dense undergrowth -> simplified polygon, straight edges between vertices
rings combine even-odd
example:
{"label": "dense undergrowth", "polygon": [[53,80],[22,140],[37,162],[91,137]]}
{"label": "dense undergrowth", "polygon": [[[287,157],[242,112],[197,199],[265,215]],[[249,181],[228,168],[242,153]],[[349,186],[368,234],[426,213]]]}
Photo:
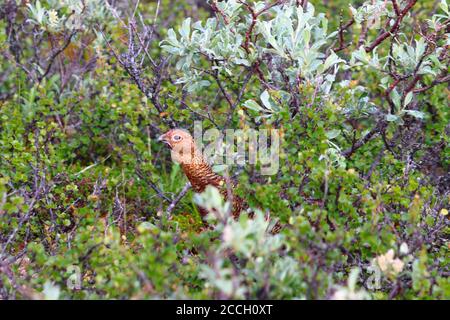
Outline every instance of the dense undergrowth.
{"label": "dense undergrowth", "polygon": [[[448,221],[450,190],[448,55],[449,8],[445,1],[225,1],[56,1],[5,1],[0,4],[0,293],[2,299],[58,298],[63,299],[153,298],[344,299],[450,299]],[[278,129],[281,140],[278,172],[269,176],[261,174],[260,166],[230,166],[227,171],[239,181],[237,191],[257,212],[255,219],[213,221],[214,229],[204,231],[195,203],[206,203],[223,212],[223,201],[214,189],[196,198],[191,191],[178,198],[187,181],[179,166],[171,161],[169,151],[155,139],[173,126],[192,130],[196,120],[206,129]],[[268,212],[286,226],[275,236],[264,233],[268,223],[262,216]]]}

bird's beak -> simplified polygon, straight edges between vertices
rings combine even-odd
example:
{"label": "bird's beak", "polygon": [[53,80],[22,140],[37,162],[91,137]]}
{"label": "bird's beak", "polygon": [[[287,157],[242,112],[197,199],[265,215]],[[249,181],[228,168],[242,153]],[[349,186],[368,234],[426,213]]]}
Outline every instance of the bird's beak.
{"label": "bird's beak", "polygon": [[158,141],[162,142],[167,145],[171,150],[172,148],[172,147],[168,140],[167,141],[166,137],[167,139],[166,134],[164,134],[158,137]]}
{"label": "bird's beak", "polygon": [[167,135],[163,134],[159,136],[157,140],[160,141],[165,141],[166,136]]}

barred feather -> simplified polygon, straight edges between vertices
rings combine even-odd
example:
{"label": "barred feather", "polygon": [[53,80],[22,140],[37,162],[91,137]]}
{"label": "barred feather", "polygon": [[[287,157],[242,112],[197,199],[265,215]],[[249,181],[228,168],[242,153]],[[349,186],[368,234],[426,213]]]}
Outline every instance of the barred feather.
{"label": "barred feather", "polygon": [[[168,144],[172,151],[172,156],[174,160],[180,163],[183,171],[190,182],[195,193],[202,193],[208,185],[218,188],[225,200],[228,200],[228,192],[225,178],[215,173],[199,151],[197,149],[194,141],[192,137],[187,131],[180,129],[173,129],[160,137],[161,140]],[[232,189],[232,214],[235,219],[239,217],[242,211],[249,207],[242,198],[234,194]],[[281,229],[281,224],[277,223],[271,230],[272,234],[278,233]],[[199,208],[200,213],[204,218],[209,212],[203,208]],[[231,189],[236,188],[233,183]],[[183,150],[188,150],[188,152],[183,153]],[[250,213],[251,218],[254,213]],[[172,138],[177,135],[176,139]]]}

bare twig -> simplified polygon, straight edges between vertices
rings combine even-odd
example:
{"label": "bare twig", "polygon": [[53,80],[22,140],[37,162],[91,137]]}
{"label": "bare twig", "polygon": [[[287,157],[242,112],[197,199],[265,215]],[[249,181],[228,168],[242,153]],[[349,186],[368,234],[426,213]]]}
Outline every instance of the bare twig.
{"label": "bare twig", "polygon": [[417,1],[418,0],[409,0],[408,4],[405,7],[402,11],[400,11],[394,23],[390,29],[380,34],[371,44],[364,48],[366,52],[370,52],[372,51],[381,43],[387,38],[391,36],[396,35],[400,27],[400,25],[403,19],[409,11],[410,11]]}
{"label": "bare twig", "polygon": [[140,170],[136,168],[136,174],[143,180],[150,185],[151,188],[156,192],[159,197],[168,202],[171,202],[171,199],[166,196],[156,185],[153,181],[149,180]]}
{"label": "bare twig", "polygon": [[185,185],[181,191],[173,200],[168,207],[166,211],[167,216],[170,216],[173,210],[176,206],[186,194],[191,187],[191,185],[189,182],[185,184]]}
{"label": "bare twig", "polygon": [[368,133],[362,138],[356,142],[349,148],[343,151],[342,150],[342,155],[347,158],[351,156],[355,151],[364,145],[375,137],[380,134],[382,130],[384,130],[386,123],[384,120],[379,120],[379,121],[375,127]]}

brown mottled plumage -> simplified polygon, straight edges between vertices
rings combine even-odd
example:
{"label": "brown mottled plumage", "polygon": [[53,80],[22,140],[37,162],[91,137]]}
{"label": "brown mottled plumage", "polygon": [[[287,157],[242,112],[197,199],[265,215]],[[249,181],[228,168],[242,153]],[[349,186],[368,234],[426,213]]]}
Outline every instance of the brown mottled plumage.
{"label": "brown mottled plumage", "polygon": [[[160,140],[167,144],[171,150],[173,160],[180,163],[183,171],[190,182],[193,189],[196,193],[202,193],[206,188],[206,186],[211,185],[218,189],[226,201],[228,198],[228,190],[227,190],[225,178],[213,172],[211,167],[204,158],[200,151],[196,147],[195,142],[191,135],[186,131],[181,129],[173,129],[158,138]],[[243,199],[236,195],[232,195],[233,203],[232,215],[236,218],[240,215],[241,211],[247,208],[247,206],[243,200]],[[198,208],[203,218],[208,212],[202,208]]]}
{"label": "brown mottled plumage", "polygon": [[[217,188],[226,201],[228,198],[228,192],[225,178],[213,172],[211,167],[196,146],[195,142],[190,133],[182,129],[173,129],[160,136],[158,140],[164,142],[171,150],[172,159],[180,164],[184,173],[190,182],[193,189],[196,193],[202,193],[206,188],[206,186],[211,185]],[[232,194],[232,199],[233,203],[232,214],[235,219],[239,217],[240,213],[248,207],[244,200],[238,196]],[[271,231],[271,233],[278,233],[282,226],[278,222]],[[202,208],[198,208],[203,218],[208,212]]]}

